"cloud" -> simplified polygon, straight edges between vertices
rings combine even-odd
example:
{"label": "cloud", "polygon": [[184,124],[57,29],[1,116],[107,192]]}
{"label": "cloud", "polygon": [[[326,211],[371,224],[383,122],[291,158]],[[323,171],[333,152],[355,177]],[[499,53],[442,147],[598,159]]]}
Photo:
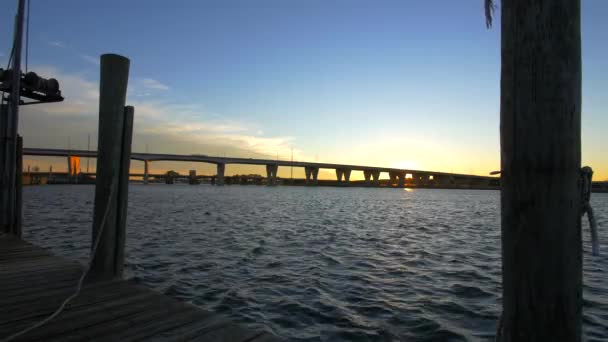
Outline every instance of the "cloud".
{"label": "cloud", "polygon": [[144,88],[158,90],[168,90],[169,88],[168,86],[164,84],[157,80],[149,78],[145,78],[142,80],[142,84]]}
{"label": "cloud", "polygon": [[59,82],[61,91],[65,101],[60,103],[47,105],[40,105],[34,106],[40,111],[51,114],[56,113],[76,115],[80,115],[93,113],[97,111],[97,103],[99,96],[98,84],[87,80],[81,74],[66,74],[53,67],[41,66],[37,66],[35,70],[40,77],[51,78],[56,78]]}
{"label": "cloud", "polygon": [[83,54],[79,56],[84,60],[96,66],[99,66],[100,64],[100,58],[85,54]]}
{"label": "cloud", "polygon": [[52,46],[60,48],[64,48],[66,47],[65,43],[64,43],[60,41],[48,41],[47,43]]}
{"label": "cloud", "polygon": [[[135,117],[133,151],[143,151],[146,144],[157,153],[191,154],[196,153],[219,155],[225,153],[230,156],[275,159],[278,153],[280,158],[289,158],[294,140],[288,136],[273,136],[266,131],[263,137],[259,128],[240,119],[229,119],[222,115],[205,110],[200,104],[190,103],[173,103],[150,97],[141,97],[128,95],[127,103],[135,107]],[[59,80],[62,93],[65,98],[65,102],[25,107],[21,130],[26,138],[26,146],[42,146],[52,148],[65,148],[66,137],[71,137],[73,148],[86,148],[84,137],[97,130],[99,90],[98,84],[77,73],[66,73],[54,67],[36,66],[37,72],[44,77],[53,77]],[[294,149],[294,160],[313,160],[302,155],[299,150]]]}

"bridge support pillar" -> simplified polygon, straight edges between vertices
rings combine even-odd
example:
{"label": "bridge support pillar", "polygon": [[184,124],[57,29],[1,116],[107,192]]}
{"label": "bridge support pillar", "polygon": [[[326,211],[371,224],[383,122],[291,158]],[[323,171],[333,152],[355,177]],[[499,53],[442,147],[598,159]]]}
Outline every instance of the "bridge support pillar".
{"label": "bridge support pillar", "polygon": [[318,176],[319,168],[315,167],[305,167],[306,183],[308,184],[312,184],[316,185],[318,182],[317,180]]}
{"label": "bridge support pillar", "polygon": [[348,184],[350,180],[351,171],[353,171],[351,169],[343,168],[337,168],[336,171],[337,180],[338,182],[342,182],[343,177],[344,178],[344,182]]}
{"label": "bridge support pillar", "polygon": [[337,169],[335,170],[337,179],[338,182],[342,182],[343,174],[343,170],[341,169]]}
{"label": "bridge support pillar", "polygon": [[420,175],[419,180],[419,184],[424,186],[428,185],[429,177],[429,175],[423,174],[424,175]]}
{"label": "bridge support pillar", "polygon": [[425,180],[429,177],[423,174],[415,173],[413,174],[412,175],[412,183],[416,186],[421,186],[426,184],[426,182]]}
{"label": "bridge support pillar", "polygon": [[371,174],[373,182],[376,186],[379,186],[379,181],[380,171],[378,170],[374,170],[370,172],[372,173]]}
{"label": "bridge support pillar", "polygon": [[276,185],[276,180],[277,176],[278,166],[277,164],[268,164],[267,166],[266,164],[267,180],[267,185]]}
{"label": "bridge support pillar", "polygon": [[149,182],[149,166],[150,162],[149,160],[145,160],[144,163],[144,171],[143,182],[144,184],[148,184]]}
{"label": "bridge support pillar", "polygon": [[369,186],[370,184],[371,186],[371,181],[372,171],[370,170],[364,170],[363,172],[364,174],[365,184]]}
{"label": "bridge support pillar", "polygon": [[190,170],[189,173],[189,183],[190,185],[194,185],[199,184],[199,182],[196,175],[196,170]]}
{"label": "bridge support pillar", "polygon": [[346,184],[347,182],[347,185],[350,181],[351,169],[344,169],[344,178]]}
{"label": "bridge support pillar", "polygon": [[399,173],[398,176],[398,187],[402,188],[405,187],[405,182],[406,174],[404,173]]}
{"label": "bridge support pillar", "polygon": [[444,175],[434,175],[433,179],[435,186],[444,186],[449,185],[449,177]]}
{"label": "bridge support pillar", "polygon": [[418,184],[418,175],[414,173],[409,173],[411,174],[411,178],[408,181],[409,184],[413,186],[417,186]]}
{"label": "bridge support pillar", "polygon": [[223,186],[224,185],[225,169],[225,164],[221,163],[218,163],[217,166],[217,172],[215,184],[219,186]]}
{"label": "bridge support pillar", "polygon": [[393,171],[389,173],[391,186],[397,186],[402,188],[405,186],[405,182],[406,174],[405,172]]}
{"label": "bridge support pillar", "polygon": [[396,172],[389,172],[390,184],[391,187],[396,185],[397,183],[398,173]]}

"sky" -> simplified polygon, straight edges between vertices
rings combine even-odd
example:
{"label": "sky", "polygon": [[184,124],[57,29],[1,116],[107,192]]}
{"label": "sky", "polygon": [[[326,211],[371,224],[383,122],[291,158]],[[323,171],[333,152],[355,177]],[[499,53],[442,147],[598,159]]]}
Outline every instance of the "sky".
{"label": "sky", "polygon": [[[500,98],[500,20],[489,31],[485,26],[482,0],[394,1],[333,0],[185,1],[133,0],[129,1],[35,0],[31,1],[28,70],[59,79],[65,102],[21,107],[20,130],[26,147],[42,147],[86,149],[91,136],[91,148],[96,148],[99,68],[99,56],[104,53],[118,53],[131,59],[127,104],[135,106],[133,151],[288,159],[298,160],[391,167],[486,175],[500,167],[499,122]],[[583,76],[583,164],[593,166],[596,180],[608,180],[608,114],[608,43],[608,0],[582,0]],[[7,65],[17,0],[3,1],[0,10],[0,65]],[[152,171],[197,169],[199,174],[214,174],[214,166],[203,164],[152,163]],[[65,160],[28,158],[24,164],[65,169]],[[263,173],[264,168],[227,166],[227,173]],[[291,170],[280,167],[279,176],[289,176]],[[144,165],[134,161],[131,168],[138,172]],[[319,177],[333,177],[333,171],[325,170]],[[294,169],[294,176],[303,177],[303,170]],[[353,172],[354,179],[363,177]]]}

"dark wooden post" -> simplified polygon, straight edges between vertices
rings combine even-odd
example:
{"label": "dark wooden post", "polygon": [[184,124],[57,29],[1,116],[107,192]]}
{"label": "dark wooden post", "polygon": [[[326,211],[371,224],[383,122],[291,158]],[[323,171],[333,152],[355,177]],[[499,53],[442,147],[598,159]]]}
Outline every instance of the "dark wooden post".
{"label": "dark wooden post", "polygon": [[93,248],[95,248],[95,242],[99,238],[98,246],[94,252],[91,270],[91,276],[97,279],[109,279],[121,277],[124,251],[124,223],[126,219],[129,165],[133,111],[132,107],[125,109],[125,105],[130,61],[126,57],[112,54],[101,55],[98,144],[98,157],[96,175],[95,201],[93,227]]}
{"label": "dark wooden post", "polygon": [[123,131],[122,158],[120,168],[120,184],[118,196],[117,210],[116,239],[116,247],[115,270],[117,276],[121,276],[123,271],[124,263],[124,253],[126,238],[126,225],[128,202],[128,190],[130,167],[130,161],[132,142],[132,138],[134,114],[134,107],[127,105],[124,109],[124,126]]}
{"label": "dark wooden post", "polygon": [[[8,123],[9,109],[8,104],[0,104],[0,164],[0,172],[5,172],[5,163],[7,162],[6,155],[8,148]],[[10,202],[9,195],[9,183],[7,178],[0,175],[0,232],[4,232],[8,233],[9,227],[9,211],[8,206]]]}
{"label": "dark wooden post", "polygon": [[[11,86],[5,136],[4,142],[6,150],[5,149],[4,159],[0,165],[1,172],[0,176],[2,185],[2,195],[6,195],[1,210],[6,212],[0,212],[0,215],[6,215],[8,224],[11,225],[17,222],[16,216],[18,211],[20,212],[21,208],[17,208],[17,150],[17,145],[19,121],[19,113],[21,82],[21,57],[23,30],[25,7],[25,0],[19,0],[15,28],[12,64],[10,68]],[[9,227],[10,232],[15,232],[15,227]]]}
{"label": "dark wooden post", "polygon": [[539,0],[502,0],[501,137],[501,181],[503,289],[503,312],[498,334],[499,341],[581,341],[581,300],[582,269],[580,180],[581,156],[581,58],[580,0],[543,1]]}
{"label": "dark wooden post", "polygon": [[22,186],[23,154],[23,138],[20,136],[17,137],[16,161],[16,165],[15,196],[15,214],[11,233],[18,237],[22,237]]}

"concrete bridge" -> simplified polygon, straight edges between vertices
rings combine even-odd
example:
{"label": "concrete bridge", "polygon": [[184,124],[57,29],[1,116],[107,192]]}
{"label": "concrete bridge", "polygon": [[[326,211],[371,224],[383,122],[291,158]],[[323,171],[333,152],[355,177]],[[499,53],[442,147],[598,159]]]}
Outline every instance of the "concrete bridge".
{"label": "concrete bridge", "polygon": [[[225,169],[226,164],[255,165],[266,166],[267,182],[270,186],[277,184],[277,172],[279,167],[300,167],[304,168],[306,179],[306,184],[318,185],[318,177],[319,169],[331,169],[335,170],[337,182],[346,185],[350,184],[351,171],[363,171],[366,185],[380,185],[380,173],[388,173],[391,186],[403,187],[407,185],[448,187],[453,186],[484,187],[495,187],[499,185],[499,178],[494,177],[438,172],[419,170],[366,166],[296,161],[244,158],[222,157],[195,154],[191,155],[183,155],[133,152],[130,159],[144,161],[143,181],[147,183],[149,176],[149,167],[151,162],[158,161],[173,161],[209,163],[217,165],[216,185],[224,185]],[[32,156],[67,157],[69,175],[77,175],[80,171],[80,158],[97,158],[97,151],[37,148],[24,148],[22,154]]]}

